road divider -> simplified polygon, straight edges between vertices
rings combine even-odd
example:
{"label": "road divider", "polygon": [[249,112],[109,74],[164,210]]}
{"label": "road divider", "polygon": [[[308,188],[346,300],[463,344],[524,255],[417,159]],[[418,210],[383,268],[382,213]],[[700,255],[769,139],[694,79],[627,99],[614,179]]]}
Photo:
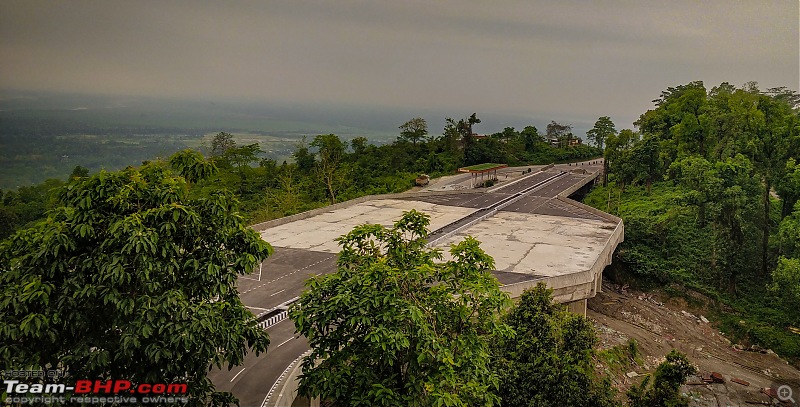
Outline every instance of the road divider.
{"label": "road divider", "polygon": [[256,319],[258,322],[257,326],[263,329],[267,329],[288,318],[288,310],[291,305],[299,299],[299,297],[295,297],[271,309],[256,315]]}

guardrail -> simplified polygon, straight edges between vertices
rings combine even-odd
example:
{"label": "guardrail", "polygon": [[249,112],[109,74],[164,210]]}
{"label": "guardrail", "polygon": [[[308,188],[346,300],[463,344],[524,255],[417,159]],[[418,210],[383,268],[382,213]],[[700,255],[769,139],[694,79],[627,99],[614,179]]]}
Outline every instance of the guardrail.
{"label": "guardrail", "polygon": [[260,313],[254,317],[258,323],[257,326],[263,329],[266,329],[288,318],[288,310],[291,305],[299,299],[299,297],[295,297],[282,303],[277,306]]}

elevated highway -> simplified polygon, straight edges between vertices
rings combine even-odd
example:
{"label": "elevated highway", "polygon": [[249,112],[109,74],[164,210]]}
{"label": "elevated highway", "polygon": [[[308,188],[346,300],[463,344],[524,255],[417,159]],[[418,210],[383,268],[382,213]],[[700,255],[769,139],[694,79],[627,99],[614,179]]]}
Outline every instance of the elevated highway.
{"label": "elevated highway", "polygon": [[602,162],[578,164],[549,166],[513,181],[489,189],[395,194],[365,197],[252,226],[275,247],[275,254],[264,262],[254,275],[240,277],[239,285],[242,301],[259,317],[260,323],[270,334],[271,344],[268,353],[259,357],[248,353],[243,365],[229,370],[214,370],[208,374],[219,390],[233,392],[243,406],[289,406],[292,402],[300,363],[294,363],[308,348],[305,338],[295,336],[293,323],[286,317],[286,310],[302,291],[304,281],[311,276],[334,272],[339,247],[333,240],[359,224],[374,223],[390,226],[406,211],[414,209],[431,215],[429,245],[444,248],[470,234],[481,242],[482,248],[495,258],[496,268],[493,272],[501,284],[501,288],[513,297],[519,296],[525,289],[542,282],[553,288],[556,300],[568,305],[573,312],[585,313],[586,301],[600,290],[603,270],[610,262],[614,250],[625,234],[621,219],[569,199],[570,195],[594,182],[600,174]]}

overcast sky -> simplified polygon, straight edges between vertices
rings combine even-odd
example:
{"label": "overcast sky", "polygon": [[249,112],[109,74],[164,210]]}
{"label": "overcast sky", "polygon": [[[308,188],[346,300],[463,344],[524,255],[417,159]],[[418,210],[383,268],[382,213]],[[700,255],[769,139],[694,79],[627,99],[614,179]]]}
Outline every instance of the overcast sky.
{"label": "overcast sky", "polygon": [[455,116],[468,111],[531,115],[569,121],[610,115],[620,127],[628,127],[666,87],[701,79],[710,88],[724,81],[737,85],[756,80],[763,88],[781,86],[799,89],[798,0],[764,0],[500,1],[472,0],[324,1],[66,1],[2,0],[0,8],[0,88],[159,96],[215,100],[332,103],[418,109],[424,118],[426,109],[452,109]]}

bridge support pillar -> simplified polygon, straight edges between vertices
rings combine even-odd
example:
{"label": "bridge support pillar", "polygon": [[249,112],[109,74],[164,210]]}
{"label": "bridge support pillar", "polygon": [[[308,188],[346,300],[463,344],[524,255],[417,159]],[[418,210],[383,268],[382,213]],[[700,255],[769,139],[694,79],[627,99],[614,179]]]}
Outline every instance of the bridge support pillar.
{"label": "bridge support pillar", "polygon": [[567,308],[570,312],[581,315],[586,316],[587,304],[587,298],[567,303]]}

